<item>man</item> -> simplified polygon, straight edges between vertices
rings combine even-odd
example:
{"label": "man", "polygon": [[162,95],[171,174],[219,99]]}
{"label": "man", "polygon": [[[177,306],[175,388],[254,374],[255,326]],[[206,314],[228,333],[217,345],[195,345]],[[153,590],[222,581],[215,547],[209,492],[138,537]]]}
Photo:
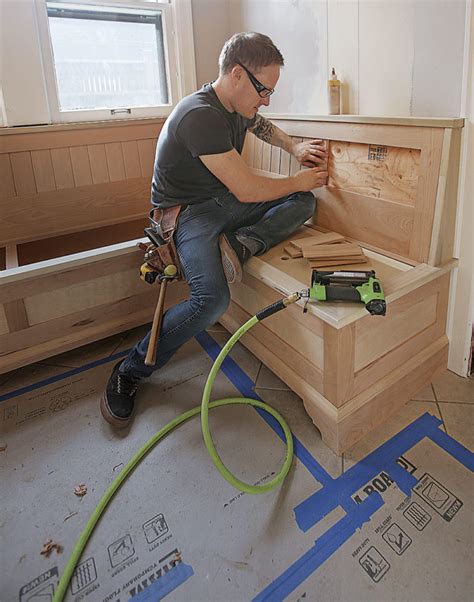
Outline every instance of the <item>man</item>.
{"label": "man", "polygon": [[[157,349],[156,364],[150,367],[144,364],[150,333],[137,344],[127,357],[115,366],[101,401],[101,410],[105,419],[114,426],[125,427],[131,421],[135,396],[140,379],[161,368],[184,343],[217,321],[227,308],[230,300],[228,283],[241,279],[242,265],[253,255],[260,255],[289,236],[314,213],[315,199],[312,190],[325,184],[327,175],[326,168],[316,166],[324,163],[327,157],[322,142],[318,140],[296,143],[286,134],[258,113],[260,106],[268,106],[284,62],[282,55],[267,36],[257,33],[239,33],[226,42],[219,58],[219,76],[217,80],[180,101],[167,120],[158,140],[152,188],[152,201],[154,206],[166,212],[171,207],[181,206],[174,238],[182,270],[190,288],[190,298],[172,307],[164,314]],[[302,164],[311,168],[283,178],[271,178],[254,174],[240,156],[247,131],[260,138],[291,153]]]}

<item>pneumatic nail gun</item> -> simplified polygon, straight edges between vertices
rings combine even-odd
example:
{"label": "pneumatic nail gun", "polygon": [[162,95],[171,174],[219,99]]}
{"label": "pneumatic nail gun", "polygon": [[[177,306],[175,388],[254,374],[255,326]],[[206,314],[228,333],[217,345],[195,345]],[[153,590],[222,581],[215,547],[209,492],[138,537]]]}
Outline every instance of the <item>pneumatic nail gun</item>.
{"label": "pneumatic nail gun", "polygon": [[386,311],[386,305],[384,293],[380,281],[376,278],[375,271],[326,271],[312,270],[311,288],[307,291],[308,300],[319,301],[349,301],[362,302],[371,315],[385,315]]}

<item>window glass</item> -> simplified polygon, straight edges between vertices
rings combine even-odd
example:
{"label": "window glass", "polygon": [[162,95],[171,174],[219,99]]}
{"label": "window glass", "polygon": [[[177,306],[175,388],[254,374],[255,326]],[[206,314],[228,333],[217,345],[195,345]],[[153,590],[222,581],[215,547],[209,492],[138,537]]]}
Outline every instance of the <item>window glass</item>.
{"label": "window glass", "polygon": [[59,101],[60,111],[146,107],[167,104],[169,98],[163,38],[162,12],[158,10],[144,10],[85,5],[67,5],[49,2],[47,8]]}

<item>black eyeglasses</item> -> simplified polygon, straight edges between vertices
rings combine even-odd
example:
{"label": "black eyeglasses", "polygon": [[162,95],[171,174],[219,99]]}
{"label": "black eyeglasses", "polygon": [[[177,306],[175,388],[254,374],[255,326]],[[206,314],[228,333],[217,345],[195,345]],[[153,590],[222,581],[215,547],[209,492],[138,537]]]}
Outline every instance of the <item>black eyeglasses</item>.
{"label": "black eyeglasses", "polygon": [[236,63],[242,67],[247,74],[250,81],[261,98],[265,98],[270,96],[274,93],[274,89],[268,88],[258,81],[256,77],[241,63]]}

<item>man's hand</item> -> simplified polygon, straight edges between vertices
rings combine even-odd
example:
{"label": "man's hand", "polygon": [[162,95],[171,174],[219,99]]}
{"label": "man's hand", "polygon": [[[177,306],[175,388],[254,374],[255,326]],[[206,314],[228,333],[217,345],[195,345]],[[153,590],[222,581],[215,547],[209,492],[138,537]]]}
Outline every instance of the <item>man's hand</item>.
{"label": "man's hand", "polygon": [[325,141],[318,139],[311,140],[306,140],[302,142],[294,144],[292,151],[292,153],[299,162],[301,164],[307,167],[314,167],[318,165],[325,165],[327,161],[328,155]]}
{"label": "man's hand", "polygon": [[328,177],[328,173],[326,169],[322,167],[313,168],[299,171],[293,176],[297,182],[297,190],[302,191],[310,191],[315,188],[321,187],[325,185]]}

